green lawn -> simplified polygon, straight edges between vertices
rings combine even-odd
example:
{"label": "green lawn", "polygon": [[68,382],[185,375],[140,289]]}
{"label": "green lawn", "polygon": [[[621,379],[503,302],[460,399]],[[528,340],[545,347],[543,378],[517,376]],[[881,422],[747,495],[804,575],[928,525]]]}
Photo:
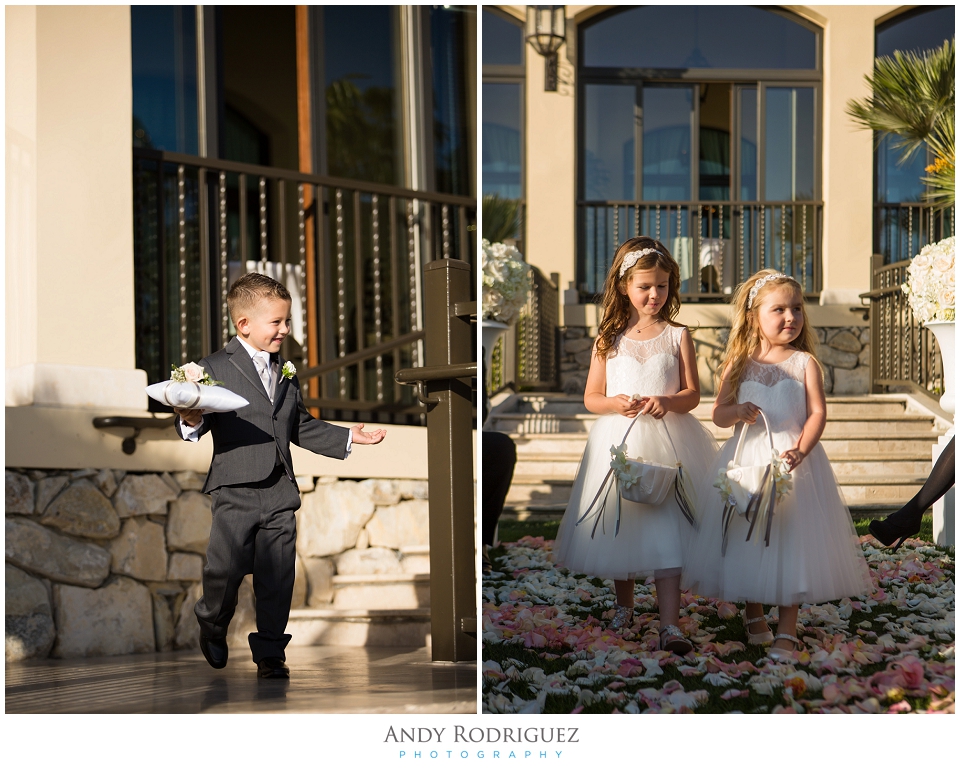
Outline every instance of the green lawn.
{"label": "green lawn", "polygon": [[[560,521],[510,521],[504,520],[499,523],[498,537],[501,542],[514,542],[525,536],[537,537],[542,535],[546,540],[555,539],[559,526]],[[923,516],[919,538],[932,543],[933,538],[932,527],[932,514],[929,513]],[[858,536],[868,534],[869,519],[859,519],[854,522]]]}

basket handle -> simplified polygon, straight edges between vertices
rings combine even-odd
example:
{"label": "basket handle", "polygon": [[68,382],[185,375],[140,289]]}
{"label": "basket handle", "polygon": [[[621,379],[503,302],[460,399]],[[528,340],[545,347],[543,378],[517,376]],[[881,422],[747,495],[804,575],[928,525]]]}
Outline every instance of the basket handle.
{"label": "basket handle", "polygon": [[[737,444],[733,461],[738,467],[741,463],[742,452],[746,434],[750,424],[744,421]],[[774,451],[774,446],[768,421],[763,411],[758,408],[758,414],[762,417],[767,437],[771,451]]]}
{"label": "basket handle", "polygon": [[[663,427],[675,457],[675,461],[679,464],[679,456],[665,421],[661,419],[659,420]],[[625,433],[620,443],[625,443],[627,437],[638,420],[643,414],[638,413],[632,420]]]}

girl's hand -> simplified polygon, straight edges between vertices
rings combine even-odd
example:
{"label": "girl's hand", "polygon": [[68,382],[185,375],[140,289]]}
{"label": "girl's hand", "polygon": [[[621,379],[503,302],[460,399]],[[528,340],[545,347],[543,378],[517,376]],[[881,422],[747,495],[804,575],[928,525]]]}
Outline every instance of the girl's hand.
{"label": "girl's hand", "polygon": [[623,416],[632,418],[638,414],[641,404],[638,399],[622,394],[608,398],[608,404],[613,411]]}
{"label": "girl's hand", "polygon": [[787,464],[790,471],[796,468],[802,461],[805,457],[805,454],[797,448],[793,448],[783,452],[780,456]]}
{"label": "girl's hand", "polygon": [[662,397],[658,396],[651,396],[644,399],[644,403],[641,409],[640,413],[652,416],[656,419],[662,419],[669,409],[667,408],[666,403]]}
{"label": "girl's hand", "polygon": [[384,429],[379,429],[369,432],[363,432],[364,423],[351,427],[352,442],[356,444],[374,445],[379,443],[384,439],[386,432]]}
{"label": "girl's hand", "polygon": [[760,410],[756,405],[750,402],[745,402],[737,406],[736,414],[739,421],[742,421],[748,424],[754,424],[759,414]]}

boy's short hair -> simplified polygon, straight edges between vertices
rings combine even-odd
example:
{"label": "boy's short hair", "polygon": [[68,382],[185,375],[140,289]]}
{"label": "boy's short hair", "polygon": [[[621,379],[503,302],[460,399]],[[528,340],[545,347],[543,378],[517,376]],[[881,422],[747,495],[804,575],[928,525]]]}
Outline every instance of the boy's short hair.
{"label": "boy's short hair", "polygon": [[227,297],[228,310],[235,324],[242,313],[247,312],[254,308],[259,301],[265,298],[275,298],[292,302],[290,292],[279,282],[265,275],[257,273],[248,273],[236,280],[230,288]]}

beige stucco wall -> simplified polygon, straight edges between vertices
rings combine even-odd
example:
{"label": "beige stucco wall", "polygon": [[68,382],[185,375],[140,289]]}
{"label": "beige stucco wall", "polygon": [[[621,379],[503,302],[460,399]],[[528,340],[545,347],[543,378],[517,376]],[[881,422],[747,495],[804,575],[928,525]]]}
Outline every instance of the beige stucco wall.
{"label": "beige stucco wall", "polygon": [[[132,180],[132,77],[130,6],[9,6],[5,9],[6,225],[5,235],[6,459],[7,467],[62,468],[104,467],[150,471],[185,469],[207,471],[212,443],[184,444],[172,431],[144,430],[134,455],[122,454],[121,442],[132,430],[97,431],[92,425],[93,416],[147,416],[146,373],[135,368],[135,337]],[[349,477],[425,478],[426,474],[426,428],[386,425],[388,439],[378,447],[359,446],[348,462],[336,462],[293,447],[297,473]]]}
{"label": "beige stucco wall", "polygon": [[[848,100],[869,95],[864,75],[873,69],[875,21],[890,16],[899,6],[826,6],[784,6],[823,27],[822,193],[824,204],[822,304],[845,306],[859,305],[858,294],[869,289],[869,265],[872,248],[872,135],[855,127],[845,113]],[[612,6],[567,6],[567,41],[560,51],[560,85],[556,93],[543,92],[543,58],[527,46],[526,69],[525,197],[527,206],[525,256],[545,273],[560,272],[562,288],[566,289],[575,276],[576,164],[576,25]],[[587,311],[584,307],[564,306],[564,322],[577,324]],[[518,18],[524,18],[524,6],[499,6]]]}
{"label": "beige stucco wall", "polygon": [[[6,154],[15,161],[7,175],[6,360],[7,404],[33,404],[36,392],[46,393],[64,405],[87,401],[128,406],[145,405],[141,372],[135,372],[131,125],[132,103],[129,7],[6,7]],[[79,390],[76,382],[95,386]]]}

